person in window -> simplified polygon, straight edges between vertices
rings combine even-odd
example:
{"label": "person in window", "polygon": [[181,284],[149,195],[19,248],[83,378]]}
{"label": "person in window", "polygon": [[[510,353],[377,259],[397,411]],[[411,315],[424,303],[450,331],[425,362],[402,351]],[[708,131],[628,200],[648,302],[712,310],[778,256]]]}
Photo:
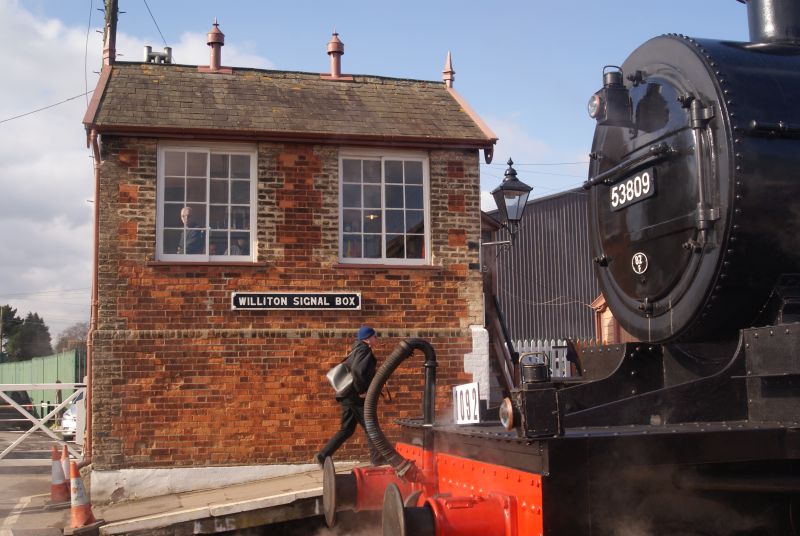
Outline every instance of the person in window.
{"label": "person in window", "polygon": [[249,244],[247,239],[243,237],[237,237],[233,242],[231,246],[231,255],[249,255]]}
{"label": "person in window", "polygon": [[184,232],[181,237],[178,247],[178,253],[189,254],[203,254],[205,245],[205,235],[203,230],[201,230],[193,217],[191,207],[186,206],[181,209],[180,216],[182,222],[184,226]]}
{"label": "person in window", "polygon": [[[319,452],[314,455],[313,462],[321,466],[325,458],[333,455],[345,441],[353,435],[358,423],[365,430],[364,411],[364,402],[366,393],[376,371],[377,361],[372,350],[378,343],[377,334],[373,328],[365,325],[358,330],[357,338],[346,360],[348,366],[353,377],[353,389],[348,396],[336,399],[341,408],[341,423],[339,429]],[[384,460],[367,437],[371,463],[375,466],[384,464]]]}

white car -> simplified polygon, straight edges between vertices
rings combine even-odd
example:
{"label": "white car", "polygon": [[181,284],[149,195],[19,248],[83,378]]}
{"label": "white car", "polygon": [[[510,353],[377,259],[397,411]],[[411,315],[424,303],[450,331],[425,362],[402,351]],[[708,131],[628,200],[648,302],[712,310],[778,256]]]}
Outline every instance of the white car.
{"label": "white car", "polygon": [[69,405],[67,409],[64,412],[61,419],[61,433],[64,438],[75,438],[77,427],[77,409],[75,403]]}
{"label": "white car", "polygon": [[84,403],[82,392],[67,408],[64,412],[61,418],[60,431],[64,439],[70,438],[74,441],[76,439],[76,435],[78,428],[78,410],[78,406]]}

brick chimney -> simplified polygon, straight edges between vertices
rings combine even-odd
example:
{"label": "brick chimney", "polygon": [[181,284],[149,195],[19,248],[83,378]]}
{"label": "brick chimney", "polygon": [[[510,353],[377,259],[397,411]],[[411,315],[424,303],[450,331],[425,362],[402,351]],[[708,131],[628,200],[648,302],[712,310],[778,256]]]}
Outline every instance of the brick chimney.
{"label": "brick chimney", "polygon": [[221,49],[224,44],[224,35],[220,29],[216,17],[212,28],[207,35],[207,43],[210,48],[210,63],[208,67],[202,66],[198,66],[198,71],[209,73],[232,74],[232,68],[221,66]]}
{"label": "brick chimney", "polygon": [[322,73],[320,77],[332,80],[349,81],[353,80],[352,76],[343,76],[341,73],[341,57],[344,53],[344,45],[340,40],[337,33],[334,28],[331,40],[327,45],[327,53],[330,57],[330,73]]}

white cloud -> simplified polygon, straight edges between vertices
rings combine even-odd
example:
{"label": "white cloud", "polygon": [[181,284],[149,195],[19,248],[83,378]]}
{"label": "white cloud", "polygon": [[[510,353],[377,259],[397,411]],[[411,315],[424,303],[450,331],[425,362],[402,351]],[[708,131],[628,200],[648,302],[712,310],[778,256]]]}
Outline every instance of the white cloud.
{"label": "white cloud", "polygon": [[[207,33],[186,32],[181,35],[179,42],[172,45],[173,62],[178,64],[191,65],[209,65],[210,49],[207,43]],[[233,44],[227,44],[222,47],[222,65],[232,67],[244,67],[260,69],[274,69],[274,64],[269,60],[253,52],[255,44],[251,42]],[[121,55],[117,60],[124,61],[144,61],[144,47],[147,45],[151,46],[153,51],[162,51],[163,47],[159,43],[127,35],[123,33],[118,33],[117,48]]]}
{"label": "white cloud", "polygon": [[[94,196],[94,181],[91,156],[82,122],[87,103],[85,96],[48,109],[8,121],[3,120],[57,103],[95,88],[102,59],[102,41],[93,27],[87,36],[86,27],[68,27],[59,21],[38,16],[25,9],[26,5],[15,0],[0,0],[0,15],[4,28],[0,35],[0,47],[10,53],[4,55],[3,97],[0,101],[0,181],[0,251],[4,252],[0,266],[0,304],[10,303],[22,316],[35,311],[47,321],[54,342],[61,331],[73,323],[88,321],[91,278],[92,210],[86,201]],[[208,65],[209,53],[205,33],[184,33],[172,49],[176,61],[183,64]],[[255,44],[244,42],[223,47],[223,65],[273,69],[273,62],[254,53]],[[142,61],[144,45],[160,51],[159,42],[119,32],[117,37],[118,61]]]}
{"label": "white cloud", "polygon": [[[0,304],[9,303],[24,317],[28,312],[36,312],[47,321],[54,343],[58,334],[71,323],[88,320],[91,261],[91,211],[84,201],[93,195],[92,165],[81,122],[87,101],[81,97],[67,103],[0,124],[0,190],[0,249],[4,252],[0,270]],[[5,29],[0,36],[0,48],[9,51],[4,60],[4,99],[0,100],[0,121],[82,94],[87,84],[84,78],[86,31],[67,27],[58,21],[38,19],[15,2],[3,1],[0,5],[0,16]],[[100,50],[90,51],[88,88],[93,89],[97,78],[90,70],[100,62]]]}
{"label": "white cloud", "polygon": [[537,126],[529,127],[513,117],[493,117],[489,115],[483,117],[499,138],[494,151],[494,159],[491,165],[481,165],[481,207],[483,211],[494,210],[496,206],[490,192],[502,182],[509,157],[513,160],[519,179],[533,187],[532,198],[549,195],[576,187],[585,181],[589,149],[565,151],[556,148],[541,138],[548,134],[544,131],[540,137],[531,133],[531,129]]}
{"label": "white cloud", "polygon": [[497,209],[496,204],[489,190],[481,191],[481,210],[488,212]]}

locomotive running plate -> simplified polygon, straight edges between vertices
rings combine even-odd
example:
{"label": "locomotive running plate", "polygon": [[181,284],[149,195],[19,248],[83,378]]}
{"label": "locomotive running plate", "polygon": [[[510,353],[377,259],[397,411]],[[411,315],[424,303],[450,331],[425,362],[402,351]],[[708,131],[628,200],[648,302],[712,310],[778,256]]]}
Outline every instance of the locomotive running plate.
{"label": "locomotive running plate", "polygon": [[610,188],[610,205],[612,211],[618,211],[631,205],[653,196],[655,193],[655,169],[651,167],[641,171],[634,176],[621,181]]}

